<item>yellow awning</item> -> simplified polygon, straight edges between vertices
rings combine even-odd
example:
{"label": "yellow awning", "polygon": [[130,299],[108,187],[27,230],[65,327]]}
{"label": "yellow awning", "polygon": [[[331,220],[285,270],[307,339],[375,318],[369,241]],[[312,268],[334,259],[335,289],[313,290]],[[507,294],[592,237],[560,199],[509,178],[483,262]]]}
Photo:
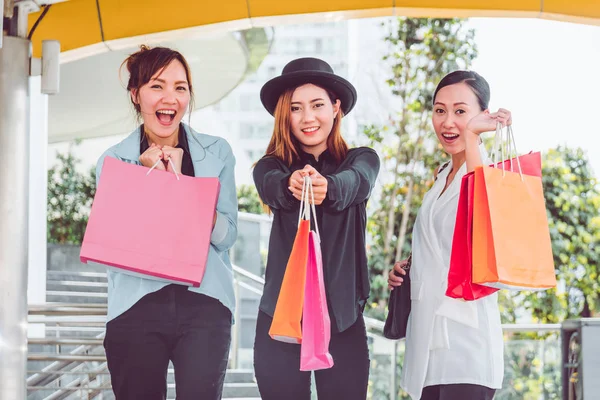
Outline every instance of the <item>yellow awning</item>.
{"label": "yellow awning", "polygon": [[[34,54],[40,56],[42,40],[49,39],[60,40],[63,54],[68,59],[76,59],[112,49],[130,48],[132,41],[158,42],[171,39],[205,34],[209,32],[237,30],[288,23],[296,23],[382,16],[447,17],[517,17],[540,18],[588,24],[600,25],[600,0],[311,0],[293,1],[271,0],[163,0],[72,0],[54,4],[33,34]],[[29,29],[33,26],[41,13],[29,15]]]}

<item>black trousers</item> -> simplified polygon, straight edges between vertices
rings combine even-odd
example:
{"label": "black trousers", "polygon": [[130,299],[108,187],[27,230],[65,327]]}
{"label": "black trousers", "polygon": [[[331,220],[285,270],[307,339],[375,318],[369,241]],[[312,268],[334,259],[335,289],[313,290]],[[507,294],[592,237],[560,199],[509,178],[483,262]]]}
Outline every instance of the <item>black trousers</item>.
{"label": "black trousers", "polygon": [[230,346],[232,318],[231,312],[216,299],[189,291],[183,285],[169,285],[159,291],[146,295],[131,308],[108,323],[104,342],[113,390],[117,400],[165,400],[167,393],[167,372],[170,360],[174,363],[176,394],[178,400],[221,399]]}
{"label": "black trousers", "polygon": [[482,400],[492,400],[495,394],[495,390],[484,386],[471,384],[448,384],[446,385],[434,385],[425,387],[422,394],[421,400]]}
{"label": "black trousers", "polygon": [[[273,340],[268,334],[273,319],[263,312],[259,312],[257,322],[256,335],[254,347],[254,361],[255,373],[262,400],[310,400],[311,372],[300,371],[300,345],[285,343]],[[366,400],[370,362],[366,332],[364,321],[362,315],[353,326],[340,333],[331,333],[330,352],[334,361],[334,366],[330,369],[315,371],[317,393],[320,400]]]}

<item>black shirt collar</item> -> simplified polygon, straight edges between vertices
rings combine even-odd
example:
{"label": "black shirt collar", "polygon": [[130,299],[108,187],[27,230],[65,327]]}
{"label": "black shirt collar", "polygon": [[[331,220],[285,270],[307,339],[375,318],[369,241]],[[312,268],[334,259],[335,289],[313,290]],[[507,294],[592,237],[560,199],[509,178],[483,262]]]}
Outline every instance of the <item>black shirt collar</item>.
{"label": "black shirt collar", "polygon": [[[184,154],[190,155],[189,146],[186,133],[183,124],[180,124],[178,134],[178,143],[176,148],[181,148],[184,150]],[[142,154],[150,147],[146,134],[145,136],[144,126],[143,123],[140,127],[140,133],[141,137],[140,146],[140,154]]]}
{"label": "black shirt collar", "polygon": [[300,161],[306,162],[317,163],[322,163],[323,160],[331,158],[331,154],[329,150],[327,149],[321,153],[317,162],[317,159],[313,156],[315,155],[302,151],[304,150],[299,150],[299,157]]}

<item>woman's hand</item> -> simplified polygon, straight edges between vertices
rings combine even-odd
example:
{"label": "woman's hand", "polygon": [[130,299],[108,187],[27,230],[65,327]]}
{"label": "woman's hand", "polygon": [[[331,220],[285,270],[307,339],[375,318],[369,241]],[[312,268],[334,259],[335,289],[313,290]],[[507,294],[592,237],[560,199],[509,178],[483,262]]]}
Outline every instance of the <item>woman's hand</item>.
{"label": "woman's hand", "polygon": [[401,286],[404,280],[405,279],[401,278],[407,274],[407,269],[403,269],[408,265],[409,261],[408,259],[399,261],[394,264],[394,266],[388,275],[388,289],[393,290],[396,286]]}
{"label": "woman's hand", "polygon": [[[159,159],[164,161],[163,152],[161,148],[153,143],[144,153],[140,155],[139,160],[143,165],[149,168],[153,167]],[[167,169],[162,161],[156,165],[155,169],[164,171]]]}
{"label": "woman's hand", "polygon": [[302,201],[302,190],[304,178],[308,174],[303,170],[295,170],[292,174],[289,179],[288,184],[288,188],[295,198]]}
{"label": "woman's hand", "polygon": [[[314,195],[314,205],[321,205],[325,199],[327,194],[328,183],[327,179],[320,174],[315,168],[307,164],[304,169],[304,170],[312,180],[313,191]],[[309,198],[310,202],[312,202],[313,198]]]}
{"label": "woman's hand", "polygon": [[[289,189],[295,198],[302,201],[302,190],[304,177],[311,177],[314,196],[314,205],[321,205],[326,196],[328,183],[326,178],[321,175],[315,168],[307,164],[302,170],[295,171],[291,176],[289,182]],[[312,196],[309,196],[309,202],[312,203]]]}
{"label": "woman's hand", "polygon": [[512,124],[512,117],[510,111],[502,108],[500,108],[496,113],[490,113],[482,112],[475,116],[467,124],[466,131],[478,135],[482,133],[496,130],[497,125],[499,122],[503,126],[508,126]]}
{"label": "woman's hand", "polygon": [[[183,149],[179,148],[176,148],[168,146],[164,146],[162,149],[164,159],[167,163],[167,171],[178,174],[181,174],[182,163],[183,157]],[[172,163],[168,161],[171,159]]]}

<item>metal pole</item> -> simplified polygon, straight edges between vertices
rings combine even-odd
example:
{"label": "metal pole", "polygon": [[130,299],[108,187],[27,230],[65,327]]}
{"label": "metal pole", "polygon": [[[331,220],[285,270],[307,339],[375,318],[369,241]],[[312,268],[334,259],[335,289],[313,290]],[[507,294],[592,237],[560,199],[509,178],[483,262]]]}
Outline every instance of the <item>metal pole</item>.
{"label": "metal pole", "polygon": [[240,333],[239,328],[241,323],[240,318],[240,290],[239,283],[238,279],[234,279],[234,293],[236,306],[235,307],[234,322],[235,324],[232,331],[231,360],[231,366],[234,370],[238,368],[238,353],[240,337]]}
{"label": "metal pole", "polygon": [[391,365],[390,388],[390,400],[396,400],[397,392],[397,354],[398,342],[393,340],[393,347],[391,357]]}
{"label": "metal pole", "polygon": [[[3,32],[4,30],[4,0],[0,0],[0,14],[1,12],[0,19],[0,32]],[[0,34],[0,49],[2,48],[3,34]]]}
{"label": "metal pole", "polygon": [[[48,95],[41,93],[41,76],[30,76],[29,81],[29,126],[30,138],[29,157],[30,161],[29,172],[29,233],[28,272],[28,303],[39,306],[46,303],[47,241],[47,205],[48,201],[47,180],[48,125]],[[41,338],[45,337],[45,325],[41,323],[29,324],[28,334],[30,338],[34,337]]]}
{"label": "metal pole", "polygon": [[0,159],[0,400],[22,400],[26,399],[27,317],[28,217],[28,187],[29,151],[28,124],[29,117],[28,100],[28,81],[29,75],[30,41],[21,38],[5,36],[0,51],[0,148],[2,152]]}

